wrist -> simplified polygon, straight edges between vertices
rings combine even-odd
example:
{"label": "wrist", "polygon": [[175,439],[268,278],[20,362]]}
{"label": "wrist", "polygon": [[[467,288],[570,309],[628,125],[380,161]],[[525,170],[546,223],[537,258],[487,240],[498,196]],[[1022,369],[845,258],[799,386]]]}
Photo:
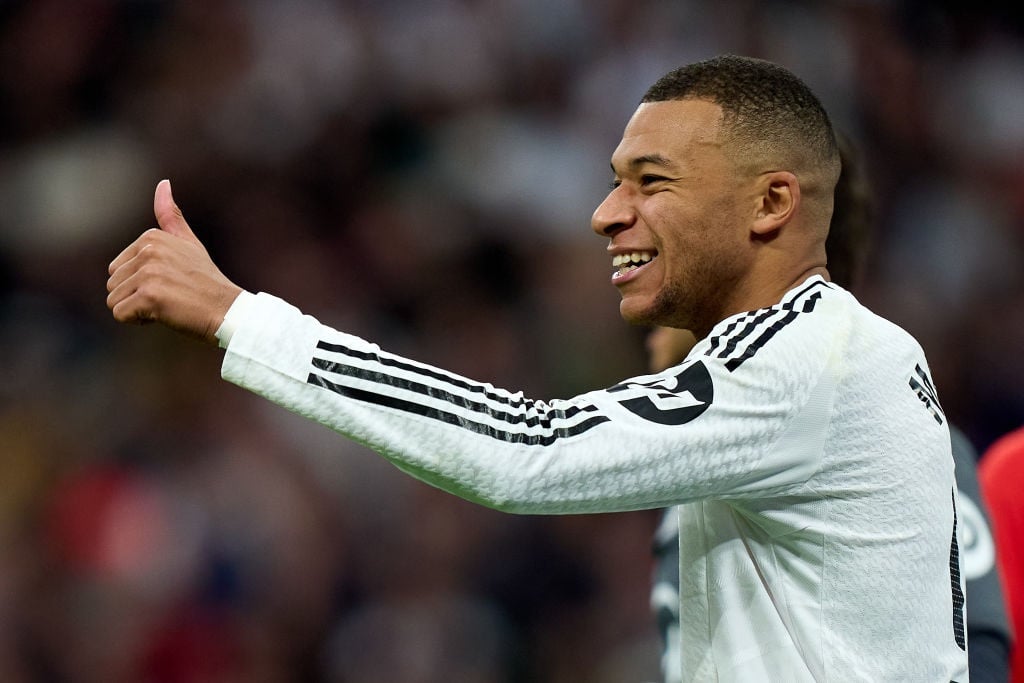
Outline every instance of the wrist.
{"label": "wrist", "polygon": [[235,332],[247,317],[247,312],[256,296],[240,288],[237,294],[226,310],[221,323],[216,330],[214,335],[219,348],[227,348]]}

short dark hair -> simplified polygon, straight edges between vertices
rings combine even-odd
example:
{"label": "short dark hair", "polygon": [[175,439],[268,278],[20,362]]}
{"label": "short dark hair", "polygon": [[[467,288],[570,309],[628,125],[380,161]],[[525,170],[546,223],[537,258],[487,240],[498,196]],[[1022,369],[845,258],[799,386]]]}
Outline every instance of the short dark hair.
{"label": "short dark hair", "polygon": [[813,164],[817,163],[838,169],[839,157],[835,134],[827,113],[819,100],[805,83],[790,71],[774,63],[759,59],[734,55],[724,55],[683,66],[666,74],[650,87],[642,99],[642,103],[690,99],[708,100],[721,107],[723,114],[723,132],[745,152],[762,151]]}

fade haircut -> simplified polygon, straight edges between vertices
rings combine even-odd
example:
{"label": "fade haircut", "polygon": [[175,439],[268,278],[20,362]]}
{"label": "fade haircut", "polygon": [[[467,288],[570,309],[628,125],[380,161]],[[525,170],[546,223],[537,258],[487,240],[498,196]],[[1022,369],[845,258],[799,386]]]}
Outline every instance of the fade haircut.
{"label": "fade haircut", "polygon": [[721,107],[723,140],[737,153],[733,158],[755,164],[784,163],[793,171],[818,169],[825,172],[822,182],[830,187],[839,175],[839,154],[835,134],[824,107],[806,84],[785,68],[764,60],[733,55],[725,55],[683,66],[665,75],[650,87],[640,102],[645,103],[689,99],[707,100]]}

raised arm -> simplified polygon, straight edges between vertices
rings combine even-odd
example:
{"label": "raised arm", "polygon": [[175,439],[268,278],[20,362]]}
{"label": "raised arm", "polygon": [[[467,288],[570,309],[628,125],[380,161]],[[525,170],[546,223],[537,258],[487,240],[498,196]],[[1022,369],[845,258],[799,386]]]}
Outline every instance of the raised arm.
{"label": "raised arm", "polygon": [[[227,347],[221,374],[228,380],[376,450],[406,472],[464,498],[511,512],[540,513],[608,512],[669,505],[709,497],[746,497],[789,491],[817,472],[834,386],[827,361],[832,352],[831,336],[813,331],[819,326],[834,327],[839,313],[815,302],[831,289],[821,277],[792,291],[776,306],[744,314],[698,345],[693,358],[679,366],[565,400],[539,401],[389,353],[371,343],[324,325],[283,301],[267,294],[239,296],[243,291],[222,274],[185,221],[165,180],[158,185],[153,206],[160,229],[147,230],[110,265],[108,304],[119,322],[159,322],[190,336]],[[229,315],[231,338],[220,328]]]}

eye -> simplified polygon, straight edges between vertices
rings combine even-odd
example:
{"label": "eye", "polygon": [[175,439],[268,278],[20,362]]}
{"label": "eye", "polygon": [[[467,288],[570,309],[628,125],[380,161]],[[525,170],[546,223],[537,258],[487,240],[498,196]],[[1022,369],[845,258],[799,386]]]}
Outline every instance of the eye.
{"label": "eye", "polygon": [[609,190],[613,190],[620,186],[621,184],[621,180],[619,179],[614,179],[616,180],[611,181],[608,186]]}
{"label": "eye", "polygon": [[666,178],[661,176],[650,174],[646,174],[641,177],[641,185],[648,185],[666,180]]}

